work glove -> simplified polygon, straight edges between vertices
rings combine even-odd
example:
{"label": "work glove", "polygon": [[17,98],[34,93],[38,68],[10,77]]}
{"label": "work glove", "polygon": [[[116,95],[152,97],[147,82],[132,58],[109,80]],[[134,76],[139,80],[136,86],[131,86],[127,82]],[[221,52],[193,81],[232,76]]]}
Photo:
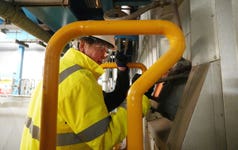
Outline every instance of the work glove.
{"label": "work glove", "polygon": [[126,65],[128,61],[127,58],[127,56],[122,53],[124,52],[120,52],[118,51],[115,58],[115,61],[118,67],[128,67]]}
{"label": "work glove", "polygon": [[143,95],[142,100],[142,112],[143,116],[146,116],[148,113],[151,107],[151,104],[149,98],[147,96]]}

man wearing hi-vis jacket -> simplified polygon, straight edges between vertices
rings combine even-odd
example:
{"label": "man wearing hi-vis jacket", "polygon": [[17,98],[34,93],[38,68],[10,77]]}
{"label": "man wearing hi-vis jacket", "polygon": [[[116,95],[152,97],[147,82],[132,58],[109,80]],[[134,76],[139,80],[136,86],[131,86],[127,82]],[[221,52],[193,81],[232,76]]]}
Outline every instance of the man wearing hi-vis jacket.
{"label": "man wearing hi-vis jacket", "polygon": [[[86,150],[90,149],[97,150],[111,150],[113,146],[121,142],[127,136],[127,113],[125,105],[119,105],[116,112],[108,112],[118,105],[108,106],[113,104],[104,99],[104,98],[101,86],[97,82],[98,77],[101,76],[104,71],[100,65],[105,58],[106,52],[109,48],[114,48],[114,43],[109,40],[109,36],[100,37],[98,36],[89,36],[80,38],[79,50],[71,48],[67,51],[60,61],[59,83],[58,90],[58,102],[57,125],[57,132],[56,139],[57,137],[56,150]],[[42,94],[42,83],[41,83],[36,89],[30,102],[27,116],[27,120],[23,132],[21,144],[21,150],[35,150],[39,149],[40,117]],[[143,109],[149,109],[149,107],[143,107]],[[142,103],[144,104],[149,105],[149,103]],[[120,99],[121,103],[124,99]],[[111,99],[112,102],[115,99]],[[143,110],[144,113],[147,110]]]}

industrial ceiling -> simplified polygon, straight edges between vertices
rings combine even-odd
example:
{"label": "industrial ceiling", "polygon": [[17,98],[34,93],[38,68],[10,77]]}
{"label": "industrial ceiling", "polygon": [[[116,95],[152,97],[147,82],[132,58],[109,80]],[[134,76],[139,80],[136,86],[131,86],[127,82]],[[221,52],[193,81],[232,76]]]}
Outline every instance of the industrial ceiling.
{"label": "industrial ceiling", "polygon": [[[118,9],[122,10],[125,6],[125,11],[130,11],[130,13],[136,12],[140,8],[148,5],[152,3],[154,5],[147,8],[152,8],[157,6],[167,4],[173,0],[153,0],[155,1],[147,0],[0,0],[0,27],[1,29],[8,24],[14,24],[29,33],[46,42],[49,40],[50,36],[60,28],[65,25],[72,22],[82,20],[103,20],[105,17],[105,13],[113,9]],[[120,17],[120,14],[115,14],[114,12],[113,17]]]}
{"label": "industrial ceiling", "polygon": [[[10,30],[9,29],[10,26],[15,25],[15,32],[23,33],[18,30],[24,30],[35,38],[40,40],[40,43],[44,42],[47,43],[51,36],[59,29],[63,26],[70,23],[75,21],[88,20],[128,20],[132,19],[134,20],[139,19],[140,15],[145,12],[153,8],[158,7],[165,8],[163,7],[171,4],[175,4],[177,2],[174,0],[0,0],[0,28],[2,32],[10,34],[10,33],[14,33],[14,29]],[[133,36],[131,37],[127,37],[123,36],[118,38],[129,41],[130,51],[128,51],[128,55],[132,55],[133,51],[137,48],[135,43],[138,43],[138,38]],[[21,39],[16,39],[16,40],[25,42],[27,40]]]}

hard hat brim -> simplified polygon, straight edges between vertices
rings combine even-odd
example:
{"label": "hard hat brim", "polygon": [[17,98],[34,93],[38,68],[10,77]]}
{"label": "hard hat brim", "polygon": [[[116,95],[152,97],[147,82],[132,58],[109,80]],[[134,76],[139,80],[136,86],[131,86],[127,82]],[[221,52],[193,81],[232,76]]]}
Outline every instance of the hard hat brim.
{"label": "hard hat brim", "polygon": [[94,38],[107,44],[108,48],[113,49],[115,49],[116,45],[115,47],[115,43],[114,36],[108,35],[91,35],[93,36],[88,36]]}

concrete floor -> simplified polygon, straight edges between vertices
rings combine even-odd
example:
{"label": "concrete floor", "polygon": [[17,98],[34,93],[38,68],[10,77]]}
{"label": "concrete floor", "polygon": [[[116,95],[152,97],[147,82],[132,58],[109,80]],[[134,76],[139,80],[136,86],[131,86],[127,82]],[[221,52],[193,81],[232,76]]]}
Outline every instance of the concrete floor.
{"label": "concrete floor", "polygon": [[24,124],[28,105],[30,98],[28,97],[12,97],[14,96],[2,97],[0,95],[0,134],[1,132],[0,141],[0,150],[18,150],[20,145],[21,137],[22,132]]}

